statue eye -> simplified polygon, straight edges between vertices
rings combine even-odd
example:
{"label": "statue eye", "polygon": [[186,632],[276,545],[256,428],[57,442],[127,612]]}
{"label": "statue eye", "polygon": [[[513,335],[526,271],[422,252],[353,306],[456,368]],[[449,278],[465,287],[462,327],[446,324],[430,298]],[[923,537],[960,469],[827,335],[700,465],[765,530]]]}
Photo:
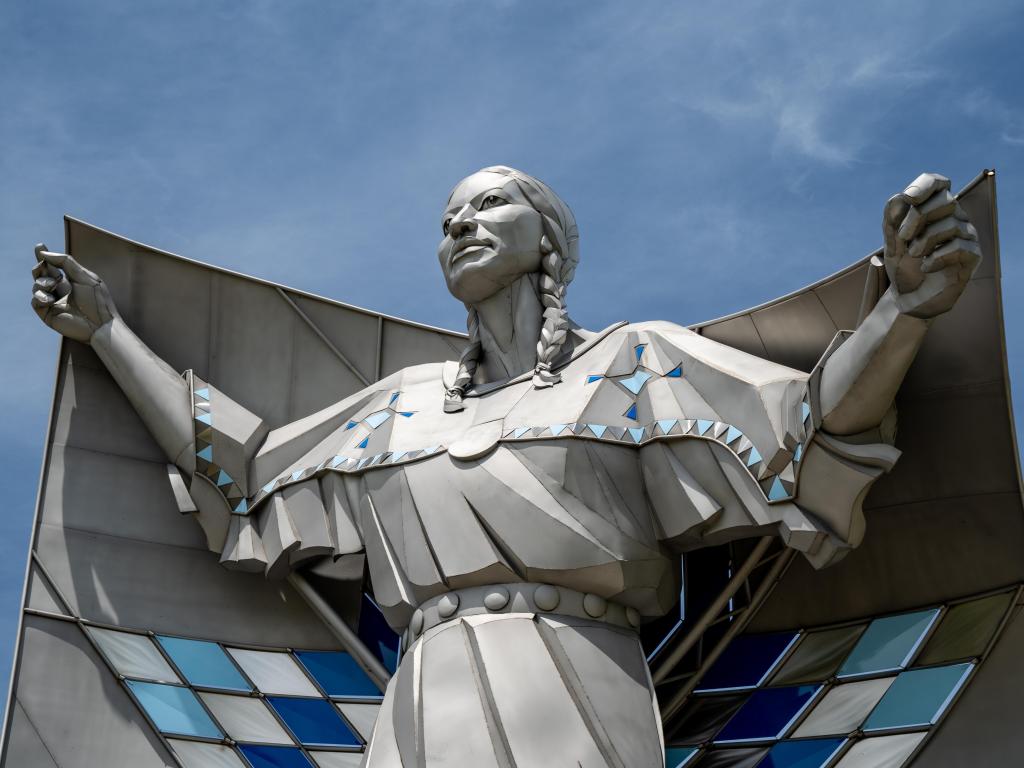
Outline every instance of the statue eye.
{"label": "statue eye", "polygon": [[449,233],[450,223],[451,219],[445,219],[442,224],[443,233],[446,237]]}
{"label": "statue eye", "polygon": [[507,201],[495,195],[489,195],[483,199],[479,208],[480,211],[506,204]]}

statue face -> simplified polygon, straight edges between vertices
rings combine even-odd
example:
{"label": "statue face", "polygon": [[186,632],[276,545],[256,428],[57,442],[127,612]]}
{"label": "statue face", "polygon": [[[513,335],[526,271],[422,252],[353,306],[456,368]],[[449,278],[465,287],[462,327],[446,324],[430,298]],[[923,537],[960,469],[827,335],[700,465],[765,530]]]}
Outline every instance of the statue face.
{"label": "statue face", "polygon": [[523,275],[539,271],[541,262],[540,242],[543,235],[543,222],[541,214],[531,207],[512,178],[491,172],[478,172],[466,178],[457,185],[442,216],[443,238],[438,247],[438,256],[450,293],[465,303],[477,303],[491,296]]}

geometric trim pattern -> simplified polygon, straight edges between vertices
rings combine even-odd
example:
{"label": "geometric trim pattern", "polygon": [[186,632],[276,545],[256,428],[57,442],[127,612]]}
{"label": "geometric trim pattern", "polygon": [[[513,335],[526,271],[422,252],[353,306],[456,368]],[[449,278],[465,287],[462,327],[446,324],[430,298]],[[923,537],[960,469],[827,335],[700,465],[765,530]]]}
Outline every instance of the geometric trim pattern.
{"label": "geometric trim pattern", "polygon": [[189,371],[188,375],[192,396],[195,456],[197,473],[206,477],[213,483],[226,499],[229,507],[235,513],[244,514],[249,511],[245,493],[238,484],[216,461],[213,451],[213,415],[211,411],[209,386]]}

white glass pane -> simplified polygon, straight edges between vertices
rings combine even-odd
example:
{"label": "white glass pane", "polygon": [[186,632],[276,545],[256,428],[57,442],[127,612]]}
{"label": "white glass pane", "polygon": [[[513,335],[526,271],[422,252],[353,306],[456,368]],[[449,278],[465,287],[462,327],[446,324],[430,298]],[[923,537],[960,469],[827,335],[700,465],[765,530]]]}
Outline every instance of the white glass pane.
{"label": "white glass pane", "polygon": [[835,768],[900,768],[927,733],[911,733],[888,736],[868,738],[857,742],[844,756]]}
{"label": "white glass pane", "polygon": [[86,629],[119,673],[127,677],[139,678],[147,680],[166,682],[181,682],[153,642],[148,636],[90,627]]}
{"label": "white glass pane", "polygon": [[262,700],[248,697],[209,693],[199,693],[202,699],[227,735],[236,741],[241,742],[276,744],[293,744],[292,740],[269,710]]}
{"label": "white glass pane", "polygon": [[810,714],[793,735],[797,737],[805,737],[849,734],[860,726],[896,678],[889,677],[839,685],[831,689],[827,694],[814,708]]}
{"label": "white glass pane", "polygon": [[185,768],[246,768],[233,749],[229,747],[221,745],[170,739],[168,741],[177,756],[181,761]]}
{"label": "white glass pane", "polygon": [[376,704],[342,703],[335,704],[346,719],[356,730],[363,740],[369,742],[378,713],[380,705]]}
{"label": "white glass pane", "polygon": [[228,648],[230,653],[255,685],[262,693],[323,697],[290,655],[286,653],[257,651]]}
{"label": "white glass pane", "polygon": [[318,752],[312,751],[311,754],[319,768],[359,768],[364,754],[360,753],[330,752]]}

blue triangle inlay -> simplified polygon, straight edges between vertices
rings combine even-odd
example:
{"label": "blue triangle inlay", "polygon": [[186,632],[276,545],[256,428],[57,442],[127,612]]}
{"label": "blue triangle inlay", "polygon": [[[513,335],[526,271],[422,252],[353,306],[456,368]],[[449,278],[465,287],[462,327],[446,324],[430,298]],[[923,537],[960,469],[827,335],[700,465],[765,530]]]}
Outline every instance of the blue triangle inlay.
{"label": "blue triangle inlay", "polygon": [[667,377],[678,378],[682,377],[681,365],[677,366],[666,374]]}
{"label": "blue triangle inlay", "polygon": [[233,512],[241,513],[248,512],[248,505],[247,500],[243,498],[239,504],[234,508]]}
{"label": "blue triangle inlay", "polygon": [[272,490],[275,485],[277,481],[273,480],[262,487],[263,492],[268,493]]}
{"label": "blue triangle inlay", "polygon": [[520,427],[515,429],[513,436],[515,438],[521,438],[525,434],[530,431],[531,427]]}
{"label": "blue triangle inlay", "polygon": [[220,470],[216,482],[217,486],[229,485],[233,482],[232,478],[223,470]]}
{"label": "blue triangle inlay", "polygon": [[746,463],[746,467],[750,467],[756,464],[762,460],[761,456],[755,447],[751,449],[751,450]]}
{"label": "blue triangle inlay", "polygon": [[567,424],[553,424],[549,426],[552,436],[556,436],[566,428]]}
{"label": "blue triangle inlay", "polygon": [[624,415],[628,418],[635,420],[637,417],[637,406],[634,402]]}
{"label": "blue triangle inlay", "polygon": [[587,424],[587,426],[592,432],[596,437],[601,438],[607,429],[607,427],[603,425],[593,424]]}
{"label": "blue triangle inlay", "polygon": [[644,432],[644,428],[629,428],[629,432],[633,439],[635,443],[639,443],[642,440]]}
{"label": "blue triangle inlay", "polygon": [[769,500],[775,501],[787,498],[788,494],[782,484],[780,477],[776,476],[771,486],[768,496]]}
{"label": "blue triangle inlay", "polygon": [[697,422],[698,430],[698,434],[702,435],[710,429],[714,422],[710,420],[706,420],[698,419]]}
{"label": "blue triangle inlay", "polygon": [[209,387],[205,387],[201,389],[195,390],[194,394],[199,397],[209,401],[210,396]]}
{"label": "blue triangle inlay", "polygon": [[398,392],[394,392],[391,396],[389,403],[389,405],[393,404],[398,398],[400,393]]}
{"label": "blue triangle inlay", "polygon": [[726,436],[725,442],[728,444],[738,439],[743,436],[742,432],[733,426],[729,426]]}
{"label": "blue triangle inlay", "polygon": [[367,448],[368,442],[368,436],[362,440],[358,445],[357,447],[363,449]]}
{"label": "blue triangle inlay", "polygon": [[671,420],[658,420],[657,423],[661,429],[663,433],[667,435],[673,427],[677,422],[679,420],[673,419]]}
{"label": "blue triangle inlay", "polygon": [[402,416],[408,418],[413,416],[415,412],[397,412]]}
{"label": "blue triangle inlay", "polygon": [[602,375],[588,375],[586,380],[586,384],[589,384],[604,378]]}
{"label": "blue triangle inlay", "polygon": [[201,458],[209,462],[213,462],[213,457],[212,446],[208,446],[196,454],[198,458]]}
{"label": "blue triangle inlay", "polygon": [[212,415],[209,413],[200,413],[195,415],[195,420],[203,423],[212,426]]}
{"label": "blue triangle inlay", "polygon": [[793,462],[798,462],[801,460],[803,451],[803,444],[799,444],[795,450],[794,455]]}
{"label": "blue triangle inlay", "polygon": [[802,402],[801,407],[802,419],[805,420],[809,417],[811,412],[809,404],[806,402]]}
{"label": "blue triangle inlay", "polygon": [[635,347],[635,352],[636,360],[640,361],[646,346],[646,344],[640,344]]}
{"label": "blue triangle inlay", "polygon": [[345,428],[347,430],[349,430],[356,426],[358,422],[354,421],[349,421]]}

